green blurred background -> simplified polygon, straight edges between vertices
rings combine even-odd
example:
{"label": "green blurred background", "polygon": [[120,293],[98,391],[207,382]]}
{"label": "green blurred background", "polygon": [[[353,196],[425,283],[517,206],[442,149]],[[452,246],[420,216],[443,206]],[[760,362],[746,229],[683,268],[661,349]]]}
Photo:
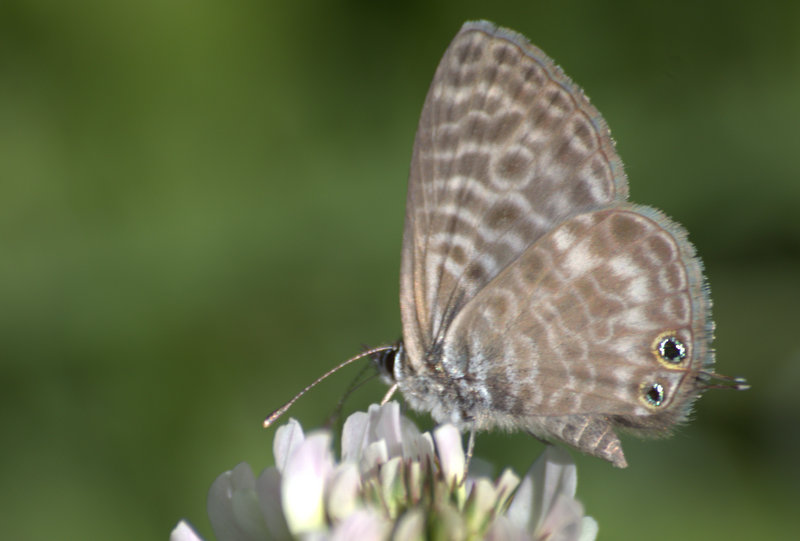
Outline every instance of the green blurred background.
{"label": "green blurred background", "polygon": [[[796,529],[800,479],[800,344],[800,7],[786,3],[600,3],[595,1],[445,2],[237,2],[144,0],[136,2],[3,0],[0,7],[0,417],[0,526],[6,539],[165,539],[177,521],[185,517],[207,538],[213,537],[204,511],[207,489],[218,474],[246,460],[258,471],[272,462],[272,432],[260,429],[260,419],[323,371],[367,345],[394,340],[400,335],[397,288],[406,178],[417,117],[438,60],[464,20],[486,18],[523,33],[550,54],[587,93],[609,121],[627,167],[634,201],[658,206],[686,226],[706,263],[714,295],[719,371],[748,377],[754,388],[746,393],[712,392],[698,403],[694,422],[666,441],[624,440],[630,467],[624,471],[574,453],[579,469],[578,496],[600,524],[600,539],[781,539]],[[479,436],[476,455],[524,472],[543,446],[524,434]],[[359,370],[351,367],[304,398],[291,412],[306,426],[320,426]],[[379,400],[385,388],[375,381],[351,395],[345,413]]]}

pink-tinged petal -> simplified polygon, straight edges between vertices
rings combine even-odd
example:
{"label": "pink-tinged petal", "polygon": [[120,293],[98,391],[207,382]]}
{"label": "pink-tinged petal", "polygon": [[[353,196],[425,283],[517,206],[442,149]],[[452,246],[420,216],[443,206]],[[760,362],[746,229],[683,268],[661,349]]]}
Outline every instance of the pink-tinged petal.
{"label": "pink-tinged petal", "polygon": [[496,516],[505,506],[506,502],[519,482],[519,478],[508,468],[495,484],[488,477],[482,477],[475,479],[468,479],[466,484],[468,496],[464,509],[464,513],[470,531],[482,531],[486,526],[490,518]]}
{"label": "pink-tinged petal", "polygon": [[583,516],[583,507],[574,497],[577,481],[576,468],[568,454],[559,448],[550,445],[534,464],[521,482],[505,515],[510,524],[534,534],[534,539],[552,541],[592,541],[597,535],[597,524],[593,519]]}
{"label": "pink-tinged petal", "polygon": [[289,540],[291,537],[283,511],[281,499],[281,476],[276,467],[271,467],[264,469],[256,480],[255,485],[256,492],[258,496],[259,506],[265,521],[269,539],[276,540]]}
{"label": "pink-tinged petal", "polygon": [[352,462],[348,462],[338,466],[334,472],[328,485],[326,494],[327,510],[330,519],[334,522],[343,520],[355,511],[359,504],[358,500],[361,481],[358,466]]}
{"label": "pink-tinged petal", "polygon": [[402,457],[397,456],[390,459],[382,465],[378,472],[379,481],[381,489],[381,494],[385,508],[385,512],[393,519],[397,517],[401,503],[406,501],[407,496]]}
{"label": "pink-tinged petal", "polygon": [[538,525],[543,521],[553,504],[556,497],[560,494],[564,494],[570,498],[574,497],[577,481],[576,468],[569,455],[565,451],[555,446],[549,445],[532,466],[523,479],[506,514],[513,523],[530,531],[534,531]]}
{"label": "pink-tinged petal", "polygon": [[305,439],[303,431],[299,422],[292,418],[287,423],[278,428],[275,435],[273,445],[273,452],[276,466],[280,472],[283,472],[288,459],[294,451]]}
{"label": "pink-tinged petal", "polygon": [[412,462],[409,466],[407,472],[408,495],[410,504],[415,505],[419,503],[423,496],[425,488],[424,486],[425,480],[422,465],[418,462]]}
{"label": "pink-tinged petal", "polygon": [[495,506],[497,493],[493,484],[488,478],[481,477],[475,480],[469,492],[469,496],[464,509],[464,515],[469,531],[481,531],[485,526],[486,522]]}
{"label": "pink-tinged petal", "polygon": [[406,417],[401,415],[400,418],[402,436],[404,443],[406,439],[412,440],[421,437],[422,434],[416,424],[412,421]]}
{"label": "pink-tinged petal", "polygon": [[569,454],[560,447],[549,445],[545,450],[542,456],[537,462],[539,462],[544,471],[544,475],[538,477],[544,479],[543,490],[545,494],[551,497],[556,494],[564,494],[571,497],[575,496],[577,484],[577,472],[576,467]]}
{"label": "pink-tinged petal", "polygon": [[520,478],[511,470],[507,468],[503,472],[495,484],[497,495],[497,500],[495,510],[495,512],[498,512],[505,507],[508,500],[514,493],[514,491],[520,483]]}
{"label": "pink-tinged petal", "polygon": [[458,509],[452,505],[438,505],[433,508],[437,510],[435,516],[429,517],[428,526],[430,539],[469,539],[469,534],[464,520]]}
{"label": "pink-tinged petal", "polygon": [[583,513],[583,506],[569,495],[561,493],[557,494],[549,510],[535,532],[535,538],[548,541],[575,541],[579,539],[581,533]]}
{"label": "pink-tinged petal", "polygon": [[403,418],[403,457],[421,462],[432,461],[435,455],[435,447],[431,435],[427,432],[422,434],[410,420]]}
{"label": "pink-tinged petal", "polygon": [[343,427],[341,440],[342,454],[342,462],[358,462],[361,458],[364,449],[368,443],[369,415],[364,412],[355,412],[346,419]]}
{"label": "pink-tinged petal", "polygon": [[377,514],[366,510],[359,510],[350,515],[348,518],[336,526],[330,538],[331,541],[367,541],[387,539],[391,530],[391,523]]}
{"label": "pink-tinged petal", "polygon": [[527,531],[511,521],[505,516],[499,516],[491,524],[484,537],[484,541],[531,541],[530,535]]}
{"label": "pink-tinged petal", "polygon": [[599,527],[597,521],[593,518],[588,516],[582,517],[581,528],[581,532],[578,541],[595,541],[599,531]]}
{"label": "pink-tinged petal", "polygon": [[331,443],[331,435],[326,432],[309,435],[302,444],[295,449],[286,462],[281,485],[282,505],[289,529],[295,535],[322,529],[326,527],[323,498],[326,480],[332,472],[334,462],[330,447]]}
{"label": "pink-tinged petal", "polygon": [[464,477],[465,469],[466,459],[461,440],[461,435],[457,428],[449,423],[435,428],[433,435],[443,475],[447,481],[448,485],[452,487],[458,485]]}
{"label": "pink-tinged petal", "polygon": [[406,541],[423,541],[426,539],[425,524],[425,513],[423,509],[419,508],[414,508],[403,514],[398,521],[394,531],[393,539]]}
{"label": "pink-tinged petal", "polygon": [[[417,441],[421,436],[415,425],[409,420],[401,416],[398,402],[390,402],[382,406],[374,404],[370,406],[367,413],[359,412],[350,415],[346,421],[342,433],[342,461],[363,461],[366,449],[372,444],[379,441],[384,441],[387,457],[402,456],[423,456],[427,453],[432,457],[432,446],[428,446],[425,441]],[[412,455],[407,454],[407,449],[411,451]]]}
{"label": "pink-tinged petal", "polygon": [[359,465],[359,469],[362,475],[362,476],[373,475],[380,465],[385,463],[388,459],[388,453],[385,440],[380,440],[370,443],[364,450]]}
{"label": "pink-tinged petal", "polygon": [[469,494],[463,512],[470,531],[484,531],[492,518],[498,515],[501,510],[505,507],[506,501],[520,480],[508,469],[495,484],[487,476],[467,481]]}
{"label": "pink-tinged petal", "polygon": [[519,528],[525,531],[533,531],[536,523],[533,520],[534,482],[530,470],[520,482],[505,515],[510,523]]}
{"label": "pink-tinged petal", "polygon": [[400,418],[400,410],[399,403],[392,401],[382,406],[370,405],[368,412],[370,416],[370,437],[371,441],[385,440],[388,454],[389,457],[402,456],[403,451],[402,436],[403,436]]}
{"label": "pink-tinged petal", "polygon": [[577,476],[576,467],[568,453],[559,447],[548,445],[545,450],[533,466],[531,470],[535,485],[534,490],[538,500],[534,502],[535,507],[534,511],[535,525],[543,521],[560,493],[570,498],[574,497],[577,485]]}
{"label": "pink-tinged petal", "polygon": [[255,491],[255,480],[250,466],[245,463],[241,463],[232,470],[224,473],[215,480],[209,491],[207,506],[210,521],[216,537],[228,541],[246,541],[264,539],[266,532],[266,525],[259,509],[258,498]]}
{"label": "pink-tinged petal", "polygon": [[170,535],[170,541],[203,541],[201,537],[196,533],[188,523],[182,520],[176,526],[172,531]]}

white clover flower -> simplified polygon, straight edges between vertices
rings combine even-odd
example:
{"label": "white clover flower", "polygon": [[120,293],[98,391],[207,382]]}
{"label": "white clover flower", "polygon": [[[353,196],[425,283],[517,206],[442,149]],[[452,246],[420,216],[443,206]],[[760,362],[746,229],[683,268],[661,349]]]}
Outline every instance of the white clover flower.
{"label": "white clover flower", "polygon": [[[483,476],[464,478],[466,459],[459,431],[451,425],[442,425],[430,433],[421,433],[411,421],[401,415],[398,403],[391,402],[383,406],[372,405],[367,412],[356,412],[345,421],[341,439],[341,462],[336,461],[332,451],[330,431],[315,431],[306,436],[297,420],[292,420],[277,430],[273,446],[276,466],[265,469],[256,480],[249,465],[243,463],[218,477],[209,491],[208,512],[215,534],[220,541],[291,540],[370,540],[457,539],[593,541],[598,533],[596,521],[583,515],[582,505],[575,499],[576,469],[565,451],[549,446],[521,481],[509,468],[495,481]],[[187,523],[181,521],[172,532],[171,541],[202,541]]]}

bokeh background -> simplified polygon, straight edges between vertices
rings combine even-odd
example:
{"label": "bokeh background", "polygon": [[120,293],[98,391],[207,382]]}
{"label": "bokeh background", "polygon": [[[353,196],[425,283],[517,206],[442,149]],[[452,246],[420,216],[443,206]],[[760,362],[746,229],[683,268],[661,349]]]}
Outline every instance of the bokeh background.
{"label": "bokeh background", "polygon": [[[257,2],[140,0],[136,2],[5,0],[0,4],[0,526],[6,539],[165,539],[181,517],[212,539],[204,507],[207,489],[218,474],[245,460],[257,471],[272,463],[272,432],[260,429],[260,419],[323,371],[361,349],[400,337],[397,288],[406,177],[418,114],[438,60],[464,20],[486,18],[525,34],[558,62],[606,116],[626,165],[634,201],[658,206],[687,227],[706,264],[714,297],[719,371],[750,378],[752,391],[708,393],[698,404],[694,422],[666,441],[625,440],[627,471],[578,454],[579,497],[600,525],[600,539],[783,539],[795,531],[800,488],[800,211],[800,3],[532,1],[493,3],[474,1],[380,3],[351,1]],[[476,455],[524,473],[543,445],[524,435],[489,434],[478,438]],[[290,413],[308,427],[323,424],[359,370],[351,366],[299,402]],[[350,395],[345,414],[380,399],[385,386],[373,381]]]}

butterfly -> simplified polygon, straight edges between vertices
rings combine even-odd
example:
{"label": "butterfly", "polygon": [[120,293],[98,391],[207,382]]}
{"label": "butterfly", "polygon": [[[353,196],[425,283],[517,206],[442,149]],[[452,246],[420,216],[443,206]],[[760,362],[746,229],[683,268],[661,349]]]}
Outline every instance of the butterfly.
{"label": "butterfly", "polygon": [[627,464],[617,432],[620,428],[642,435],[662,435],[686,419],[694,400],[709,387],[747,388],[744,380],[715,374],[710,296],[701,263],[683,228],[656,209],[628,202],[627,178],[604,119],[580,89],[544,53],[515,32],[484,21],[464,24],[439,63],[422,110],[412,154],[402,246],[400,293],[403,339],[377,357],[383,374],[414,410],[430,413],[435,421],[452,423],[469,433],[496,428],[526,431],[541,439],[560,442],[624,468]]}

